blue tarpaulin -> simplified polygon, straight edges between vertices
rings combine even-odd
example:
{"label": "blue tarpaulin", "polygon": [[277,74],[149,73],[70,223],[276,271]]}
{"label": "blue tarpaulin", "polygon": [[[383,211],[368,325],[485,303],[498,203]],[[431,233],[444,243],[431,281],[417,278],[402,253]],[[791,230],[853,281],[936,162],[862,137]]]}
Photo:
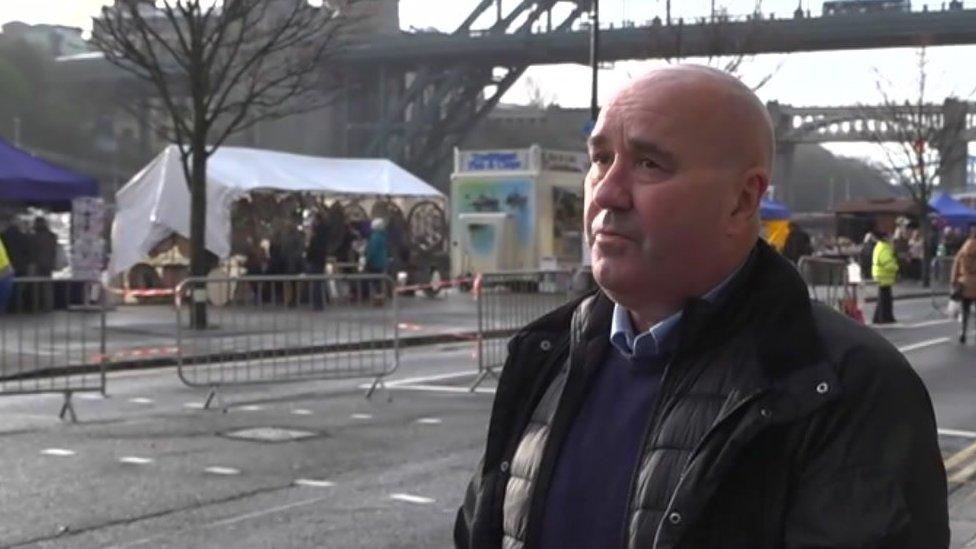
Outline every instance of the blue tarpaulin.
{"label": "blue tarpaulin", "polygon": [[70,201],[78,196],[99,196],[99,186],[93,178],[75,173],[42,160],[0,139],[0,202],[15,202],[49,207],[55,209],[70,209]]}
{"label": "blue tarpaulin", "polygon": [[930,199],[929,204],[935,211],[937,215],[951,225],[965,227],[976,222],[976,211],[968,207],[945,193],[939,193]]}
{"label": "blue tarpaulin", "polygon": [[785,220],[790,218],[791,213],[787,206],[779,202],[766,198],[762,198],[760,206],[760,218],[763,220]]}

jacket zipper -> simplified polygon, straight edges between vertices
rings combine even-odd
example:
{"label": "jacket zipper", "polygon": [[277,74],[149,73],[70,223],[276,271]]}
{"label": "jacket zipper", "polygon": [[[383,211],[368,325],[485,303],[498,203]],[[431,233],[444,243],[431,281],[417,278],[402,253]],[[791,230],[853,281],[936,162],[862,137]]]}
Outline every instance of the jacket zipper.
{"label": "jacket zipper", "polygon": [[637,482],[646,452],[646,448],[649,437],[657,422],[657,417],[662,407],[662,398],[665,394],[664,388],[666,382],[670,381],[669,372],[677,357],[675,356],[666,363],[662,376],[661,385],[659,391],[659,397],[654,404],[654,408],[650,421],[646,424],[640,440],[640,452],[635,469],[628,484],[627,500],[627,510],[624,517],[623,534],[624,545],[622,549],[627,549],[630,545],[629,540],[630,520],[633,510],[633,500]]}
{"label": "jacket zipper", "polygon": [[[761,390],[752,393],[735,405],[725,416],[703,435],[702,439],[696,445],[690,454],[685,466],[679,476],[679,479],[665,509],[665,512],[672,508],[687,475],[687,467],[702,450],[705,445],[718,429],[724,424],[740,410],[758,399],[765,392]],[[652,549],[656,548],[662,522],[658,524],[658,527],[655,532]]]}

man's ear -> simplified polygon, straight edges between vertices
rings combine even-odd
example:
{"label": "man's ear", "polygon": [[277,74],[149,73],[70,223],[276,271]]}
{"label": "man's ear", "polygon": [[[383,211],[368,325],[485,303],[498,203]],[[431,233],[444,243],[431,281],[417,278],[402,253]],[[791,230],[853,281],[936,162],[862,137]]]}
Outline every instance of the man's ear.
{"label": "man's ear", "polygon": [[769,178],[765,170],[757,167],[749,170],[743,174],[735,199],[730,218],[730,229],[736,232],[745,227],[752,227],[759,224],[759,216],[760,202],[768,187]]}

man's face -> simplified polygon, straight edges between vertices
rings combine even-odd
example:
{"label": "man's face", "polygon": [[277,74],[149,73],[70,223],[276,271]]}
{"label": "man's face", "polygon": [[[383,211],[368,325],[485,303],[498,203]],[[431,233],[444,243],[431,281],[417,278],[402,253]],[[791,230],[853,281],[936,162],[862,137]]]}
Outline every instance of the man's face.
{"label": "man's face", "polygon": [[585,181],[585,223],[592,254],[593,272],[597,283],[617,301],[682,299],[695,288],[696,270],[709,270],[724,243],[730,212],[735,208],[736,194],[734,180],[740,173],[735,163],[726,161],[722,131],[701,107],[702,94],[689,93],[686,86],[653,79],[618,95],[602,112],[590,137],[589,150],[592,163]]}

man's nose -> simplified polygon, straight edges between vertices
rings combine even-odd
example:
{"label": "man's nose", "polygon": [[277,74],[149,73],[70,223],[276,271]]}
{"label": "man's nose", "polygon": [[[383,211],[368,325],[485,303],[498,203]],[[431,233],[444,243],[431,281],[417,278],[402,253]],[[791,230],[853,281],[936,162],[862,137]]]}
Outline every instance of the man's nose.
{"label": "man's nose", "polygon": [[616,159],[602,178],[594,182],[593,201],[600,209],[621,210],[628,210],[632,207],[631,184],[620,159]]}

